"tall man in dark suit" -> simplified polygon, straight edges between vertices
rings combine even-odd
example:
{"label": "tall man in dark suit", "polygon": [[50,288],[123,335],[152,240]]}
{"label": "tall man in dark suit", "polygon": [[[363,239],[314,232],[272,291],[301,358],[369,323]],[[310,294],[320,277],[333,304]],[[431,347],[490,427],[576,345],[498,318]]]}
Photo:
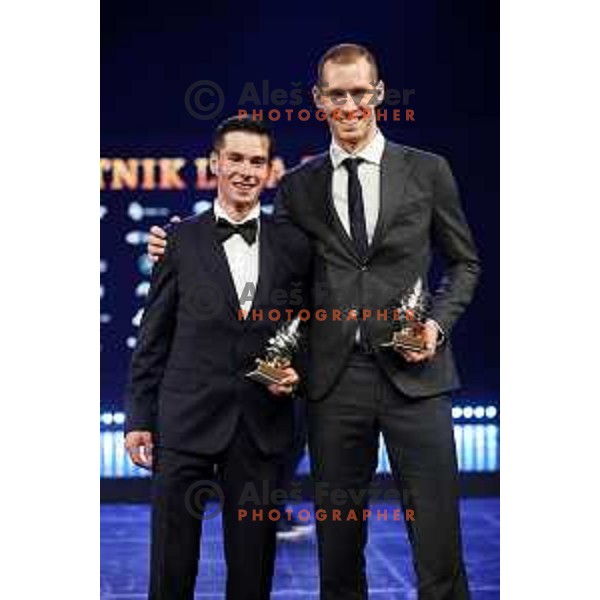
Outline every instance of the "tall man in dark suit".
{"label": "tall man in dark suit", "polygon": [[[309,437],[315,481],[327,485],[317,503],[324,508],[334,508],[326,487],[358,491],[367,487],[376,466],[378,434],[382,431],[396,481],[402,489],[405,502],[415,513],[414,522],[407,521],[421,600],[462,599],[470,597],[461,552],[458,509],[457,471],[449,393],[458,386],[449,340],[452,327],[472,297],[479,271],[479,262],[447,162],[440,157],[386,141],[377,127],[374,111],[385,92],[373,56],[363,47],[348,44],[331,48],[322,59],[314,93],[316,104],[326,112],[333,138],[329,151],[285,176],[279,185],[279,215],[297,224],[313,239],[315,250],[315,307],[369,309],[373,317],[358,321],[313,320],[309,333],[311,356],[309,376]],[[362,599],[368,596],[363,559],[368,527],[361,521],[346,521],[326,520],[319,524],[322,600]],[[439,250],[446,263],[445,277],[433,297],[431,316],[425,326],[426,350],[399,355],[379,346],[390,339],[394,321],[374,318],[378,310],[388,309],[401,294],[427,278],[433,249]]]}
{"label": "tall man in dark suit", "polygon": [[[457,469],[449,393],[459,386],[450,344],[452,328],[472,297],[481,268],[448,163],[442,157],[387,141],[377,127],[374,111],[385,95],[375,60],[367,48],[344,43],[329,50],[321,60],[314,95],[317,106],[325,111],[333,138],[329,151],[283,176],[278,189],[276,213],[282,222],[292,222],[309,234],[315,251],[313,310],[325,309],[328,319],[311,321],[309,331],[309,441],[317,504],[330,517],[318,523],[321,599],[326,600],[361,600],[368,597],[364,553],[368,526],[363,520],[346,520],[343,514],[363,514],[367,488],[376,467],[378,436],[383,433],[393,472],[407,508],[414,510],[414,520],[407,523],[421,600],[463,600],[469,598],[459,527]],[[420,279],[426,283],[433,251],[438,251],[445,262],[445,273],[433,296],[432,310],[424,330],[424,351],[395,353],[379,345],[392,339],[393,319],[376,318],[377,310],[387,310]],[[340,507],[327,491],[343,489],[352,500]],[[359,311],[360,320],[332,319],[335,310]],[[163,244],[157,229],[149,250],[158,254]],[[340,522],[332,519],[333,509],[343,510]]]}
{"label": "tall man in dark suit", "polygon": [[[269,176],[273,142],[269,131],[263,124],[247,119],[229,118],[216,131],[210,166],[217,177],[218,196],[211,211],[178,224],[170,234],[170,246],[163,260],[156,266],[133,358],[126,426],[126,446],[135,464],[153,468],[153,497],[150,600],[192,600],[199,556],[202,509],[196,502],[200,482],[212,479],[216,469],[221,479],[224,499],[223,520],[225,554],[228,569],[227,592],[228,600],[266,600],[269,596],[274,565],[276,524],[266,517],[272,501],[262,493],[276,489],[282,462],[293,441],[293,404],[287,396],[299,377],[291,366],[283,383],[266,388],[244,377],[254,366],[254,358],[261,356],[278,323],[266,316],[271,309],[297,311],[301,297],[296,286],[304,281],[310,265],[310,245],[303,233],[291,224],[277,224],[260,212],[259,196]],[[263,518],[239,518],[239,509],[263,510]],[[264,504],[249,503],[257,496],[246,493],[251,483]],[[247,319],[240,318],[240,308],[251,314]]]}

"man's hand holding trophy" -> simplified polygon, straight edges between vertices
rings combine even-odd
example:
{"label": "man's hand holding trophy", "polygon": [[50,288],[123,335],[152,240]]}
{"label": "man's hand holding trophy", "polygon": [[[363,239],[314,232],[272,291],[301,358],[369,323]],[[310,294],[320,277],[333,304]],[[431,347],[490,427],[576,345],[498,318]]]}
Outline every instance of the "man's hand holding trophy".
{"label": "man's hand holding trophy", "polygon": [[290,395],[294,390],[299,381],[299,376],[291,364],[293,356],[299,345],[301,335],[299,329],[301,320],[297,317],[280,327],[273,337],[269,339],[265,353],[265,357],[256,359],[257,367],[245,376],[266,386],[271,393],[277,396]]}
{"label": "man's hand holding trophy", "polygon": [[410,292],[401,297],[397,306],[393,307],[393,319],[394,329],[391,341],[381,344],[381,347],[391,348],[403,356],[407,362],[415,363],[430,359],[435,355],[440,331],[436,322],[428,318],[429,306],[429,298],[424,290],[421,278],[419,278]]}

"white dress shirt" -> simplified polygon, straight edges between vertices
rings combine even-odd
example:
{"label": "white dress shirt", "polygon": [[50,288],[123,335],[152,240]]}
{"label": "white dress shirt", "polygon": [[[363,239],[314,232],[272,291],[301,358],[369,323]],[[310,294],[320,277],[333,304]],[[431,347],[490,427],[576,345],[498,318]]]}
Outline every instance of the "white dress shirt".
{"label": "white dress shirt", "polygon": [[[378,129],[375,136],[367,146],[355,154],[350,154],[332,139],[330,150],[330,156],[333,167],[332,184],[332,193],[333,203],[339,218],[347,233],[351,238],[348,198],[348,171],[342,163],[346,158],[362,158],[363,160],[358,166],[358,175],[362,190],[363,201],[368,242],[371,244],[376,226],[380,208],[380,166],[386,140]],[[357,327],[355,335],[356,344],[360,342],[360,327]]]}
{"label": "white dress shirt", "polygon": [[[385,139],[381,132],[377,130],[374,137],[368,145],[360,151],[351,155],[333,140],[330,147],[330,157],[333,165],[332,192],[333,201],[336,211],[345,230],[351,238],[348,199],[348,171],[342,163],[347,158],[362,158],[363,160],[358,166],[358,176],[361,184],[368,241],[372,243],[380,208],[381,174],[381,161],[385,145]],[[438,323],[434,321],[439,333],[438,345],[444,341],[444,333]],[[357,343],[360,338],[360,329],[357,328],[356,337]]]}
{"label": "white dress shirt", "polygon": [[[248,315],[251,309],[258,281],[259,271],[260,205],[259,203],[241,221],[233,221],[227,214],[216,198],[213,206],[215,220],[221,218],[237,225],[253,219],[258,219],[258,232],[256,242],[250,246],[241,235],[237,234],[231,236],[222,244],[225,252],[241,309]],[[245,297],[244,302],[240,302],[243,294]]]}
{"label": "white dress shirt", "polygon": [[347,158],[362,158],[363,162],[358,165],[358,175],[362,190],[366,227],[369,244],[371,243],[376,226],[380,208],[380,191],[381,161],[385,145],[385,140],[381,132],[377,130],[375,136],[367,146],[355,154],[350,154],[333,140],[330,147],[330,157],[333,165],[332,188],[332,194],[334,206],[342,224],[349,236],[351,237],[348,202],[348,171],[342,163]]}

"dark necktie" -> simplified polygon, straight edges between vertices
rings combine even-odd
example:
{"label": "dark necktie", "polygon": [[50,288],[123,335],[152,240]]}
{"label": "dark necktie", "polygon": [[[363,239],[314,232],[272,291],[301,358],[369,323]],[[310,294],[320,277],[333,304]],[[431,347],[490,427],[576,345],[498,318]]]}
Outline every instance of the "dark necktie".
{"label": "dark necktie", "polygon": [[255,243],[257,237],[258,221],[256,218],[244,222],[240,224],[235,224],[223,218],[219,218],[217,221],[216,231],[218,242],[223,243],[233,235],[237,234],[241,235],[247,244],[251,245]]}
{"label": "dark necktie", "polygon": [[[358,175],[358,165],[365,160],[361,158],[347,158],[342,163],[348,172],[348,203],[350,227],[351,236],[358,254],[363,262],[366,258],[368,250],[368,244],[362,188]],[[369,353],[370,349],[364,321],[362,319],[360,310],[357,325],[358,333],[357,344],[363,352]]]}
{"label": "dark necktie", "polygon": [[368,240],[366,226],[363,197],[361,184],[358,175],[358,166],[365,159],[359,158],[347,158],[342,163],[347,170],[348,174],[348,198],[349,216],[351,237],[353,241],[359,257],[363,260],[365,259],[368,251]]}

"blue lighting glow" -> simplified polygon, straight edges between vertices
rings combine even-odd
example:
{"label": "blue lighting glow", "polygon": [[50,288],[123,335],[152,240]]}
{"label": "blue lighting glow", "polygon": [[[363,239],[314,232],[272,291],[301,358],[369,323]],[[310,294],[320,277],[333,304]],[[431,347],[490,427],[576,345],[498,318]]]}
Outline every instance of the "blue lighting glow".
{"label": "blue lighting glow", "polygon": [[147,232],[134,230],[129,232],[125,235],[125,239],[126,243],[133,245],[143,245],[147,243],[149,235]]}
{"label": "blue lighting glow", "polygon": [[144,310],[143,308],[140,308],[134,316],[131,322],[134,327],[139,327],[143,316]]}
{"label": "blue lighting glow", "polygon": [[138,257],[137,263],[140,273],[144,276],[148,277],[152,271],[153,264],[151,260],[148,255],[144,253]]}
{"label": "blue lighting glow", "polygon": [[[490,405],[485,406],[481,405],[473,406],[459,406],[452,406],[452,417],[456,420],[470,420],[474,419],[482,421],[495,419],[498,415],[498,410],[496,406]],[[114,413],[106,412],[101,414],[101,423],[104,425],[122,425],[125,420],[125,416],[123,412],[116,412]],[[127,346],[131,348],[135,348],[135,338],[132,336],[127,339]],[[133,321],[135,323],[139,317],[139,313]]]}
{"label": "blue lighting glow", "polygon": [[497,410],[495,406],[490,406],[486,407],[485,412],[486,417],[491,419],[496,417],[497,415]]}
{"label": "blue lighting glow", "polygon": [[143,297],[147,296],[150,286],[150,285],[149,281],[143,281],[136,286],[135,295],[138,297]]}
{"label": "blue lighting glow", "polygon": [[474,414],[475,418],[480,419],[484,418],[485,414],[485,408],[482,406],[477,406],[474,410]]}
{"label": "blue lighting glow", "polygon": [[113,414],[113,423],[116,425],[123,425],[125,421],[125,414],[121,412],[118,412]]}
{"label": "blue lighting glow", "polygon": [[113,422],[113,417],[112,413],[103,413],[101,416],[101,423],[105,425],[111,425]]}
{"label": "blue lighting glow", "polygon": [[212,208],[213,202],[208,200],[201,200],[197,202],[196,202],[193,207],[193,212],[198,215],[202,214],[206,212]]}
{"label": "blue lighting glow", "polygon": [[[459,422],[454,424],[454,434],[459,470],[463,472],[495,472],[499,470],[499,425],[490,421],[498,418],[498,407],[493,405],[457,405],[452,407],[452,417]],[[101,477],[115,478],[142,477],[148,476],[148,472],[133,465],[126,454],[123,444],[124,437],[123,428],[125,421],[125,414],[121,411],[115,412],[102,412],[100,416],[101,426]],[[380,434],[377,473],[390,474],[390,462],[383,438]],[[305,455],[300,464],[298,474],[305,475],[310,472],[309,455]],[[127,340],[131,347],[135,346],[135,338],[131,337]],[[474,419],[478,422],[465,422]]]}
{"label": "blue lighting glow", "polygon": [[[454,435],[458,464],[460,472],[485,473],[497,472],[499,468],[499,427],[494,424],[456,424],[454,428]],[[101,431],[101,454],[100,476],[106,478],[116,478],[147,477],[150,473],[143,469],[136,467],[131,461],[126,453],[124,446],[124,432],[120,429]],[[390,462],[383,438],[380,436],[377,473],[390,473]],[[298,474],[307,475],[310,471],[310,461],[307,453],[299,465]],[[123,413],[103,413],[110,417],[111,424],[125,417]]]}

